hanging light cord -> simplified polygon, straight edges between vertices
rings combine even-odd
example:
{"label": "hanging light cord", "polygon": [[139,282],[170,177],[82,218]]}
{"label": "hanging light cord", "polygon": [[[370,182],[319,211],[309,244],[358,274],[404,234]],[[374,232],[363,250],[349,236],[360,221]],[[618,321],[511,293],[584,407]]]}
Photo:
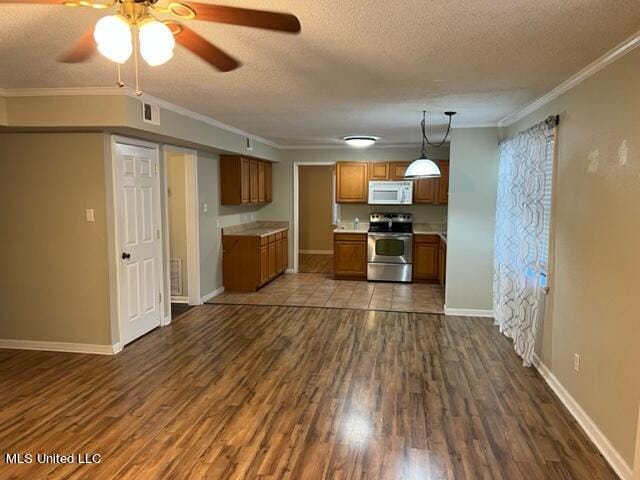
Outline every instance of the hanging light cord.
{"label": "hanging light cord", "polygon": [[447,130],[443,139],[440,143],[436,144],[432,143],[428,138],[426,134],[426,111],[423,111],[423,118],[421,122],[422,137],[422,154],[424,155],[426,154],[425,150],[426,144],[434,148],[438,148],[442,146],[446,141],[450,132],[452,119],[456,112],[445,112],[449,119]]}

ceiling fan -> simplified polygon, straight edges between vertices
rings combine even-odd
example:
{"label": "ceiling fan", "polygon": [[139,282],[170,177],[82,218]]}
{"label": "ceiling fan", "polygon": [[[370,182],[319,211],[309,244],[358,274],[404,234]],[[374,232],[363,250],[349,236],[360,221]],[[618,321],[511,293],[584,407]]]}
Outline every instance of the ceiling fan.
{"label": "ceiling fan", "polygon": [[[245,26],[291,33],[299,33],[301,29],[299,20],[292,14],[216,5],[194,2],[171,2],[164,6],[157,5],[158,0],[0,0],[0,4],[5,3],[60,5],[68,7],[85,7],[97,9],[117,8],[115,14],[103,17],[80,37],[69,51],[58,59],[66,63],[77,63],[87,61],[97,49],[103,56],[119,64],[125,63],[133,54],[137,64],[137,51],[150,66],[161,65],[172,58],[175,44],[181,45],[220,71],[225,72],[233,70],[241,66],[240,62],[179,21],[194,20]],[[157,15],[170,17],[167,19],[157,19]],[[138,36],[132,35],[137,30]]]}

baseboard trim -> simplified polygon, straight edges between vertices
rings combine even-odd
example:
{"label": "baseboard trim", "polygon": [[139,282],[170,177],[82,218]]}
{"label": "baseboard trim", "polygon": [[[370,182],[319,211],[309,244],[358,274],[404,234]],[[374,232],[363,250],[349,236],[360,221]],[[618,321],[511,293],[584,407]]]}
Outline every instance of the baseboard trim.
{"label": "baseboard trim", "polygon": [[534,366],[548,385],[582,428],[586,434],[614,470],[622,480],[632,480],[633,474],[631,467],[625,461],[606,436],[572,396],[538,356],[534,354],[533,361]]}
{"label": "baseboard trim", "polygon": [[165,316],[161,323],[161,325],[162,327],[170,325],[172,320],[171,314]]}
{"label": "baseboard trim", "polygon": [[171,303],[188,304],[189,302],[189,297],[187,296],[172,296],[171,299]]}
{"label": "baseboard trim", "polygon": [[481,317],[489,317],[494,318],[494,311],[492,310],[465,309],[450,308],[446,306],[444,307],[445,315],[458,316]]}
{"label": "baseboard trim", "polygon": [[119,342],[113,345],[85,344],[79,343],[53,342],[24,340],[0,339],[0,348],[7,349],[29,350],[48,351],[105,355],[113,355],[122,351],[122,346]]}
{"label": "baseboard trim", "polygon": [[295,269],[291,268],[289,268],[285,270],[285,273],[289,274],[293,273],[296,273]]}
{"label": "baseboard trim", "polygon": [[201,303],[205,303],[209,300],[223,293],[224,291],[224,287],[219,287],[219,288],[201,297]]}
{"label": "baseboard trim", "polygon": [[302,254],[324,254],[328,255],[330,254],[332,255],[334,253],[333,250],[299,250],[299,253]]}

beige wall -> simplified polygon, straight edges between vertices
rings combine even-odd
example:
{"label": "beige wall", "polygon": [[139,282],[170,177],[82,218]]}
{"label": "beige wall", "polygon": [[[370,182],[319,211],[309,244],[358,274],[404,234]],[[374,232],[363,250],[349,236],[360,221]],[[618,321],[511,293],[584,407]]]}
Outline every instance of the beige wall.
{"label": "beige wall", "polygon": [[[289,221],[293,231],[293,162],[314,162],[357,161],[407,161],[414,160],[420,153],[420,146],[407,148],[373,148],[365,149],[343,148],[335,149],[331,148],[323,149],[296,149],[282,150],[280,154],[281,161],[273,167],[273,187],[274,191],[273,202],[258,212],[258,218],[262,220],[284,220]],[[408,207],[394,207],[394,210],[404,210],[412,212],[420,222],[441,221],[446,215],[446,208],[427,205],[415,205]],[[363,221],[368,221],[369,211],[381,209],[379,207],[364,205],[351,206],[341,205],[341,220],[351,222],[356,215]],[[429,157],[436,159],[449,159],[449,150],[447,144],[439,149],[428,150]],[[291,239],[289,251],[289,264],[293,266],[293,242]]]}
{"label": "beige wall", "polygon": [[[0,216],[3,220],[0,224],[0,304],[2,308],[0,319],[0,339],[69,342],[112,345],[109,300],[104,151],[103,135],[96,133],[21,134],[0,134]],[[95,223],[85,221],[85,209],[95,209]]]}
{"label": "beige wall", "polygon": [[449,210],[447,253],[447,279],[445,301],[446,307],[451,309],[492,310],[493,259],[498,169],[498,132],[496,128],[466,128],[452,130],[451,141]]}
{"label": "beige wall", "polygon": [[[543,342],[538,351],[543,361],[599,427],[631,467],[633,462],[640,389],[640,324],[637,305],[640,265],[640,95],[640,49],[636,49],[529,116],[511,126],[505,134],[512,135],[552,114],[560,114],[557,167],[554,197],[554,249],[551,288],[543,329]],[[581,354],[581,372],[573,371],[573,353]]]}
{"label": "beige wall", "polygon": [[65,95],[61,96],[44,96],[6,97],[8,125],[15,126],[88,127],[125,126],[127,119],[125,109],[126,101],[124,96],[116,95],[74,96]]}
{"label": "beige wall", "polygon": [[0,97],[0,125],[6,125],[7,123],[7,101],[6,97]]}
{"label": "beige wall", "polygon": [[332,192],[334,167],[330,165],[320,165],[316,166],[301,166],[299,173],[299,192],[300,250],[316,250],[333,251],[333,236],[332,213],[333,197]]}
{"label": "beige wall", "polygon": [[167,157],[167,185],[168,197],[169,245],[171,259],[180,259],[182,262],[182,296],[189,296],[188,278],[187,245],[186,200],[185,167],[185,154],[178,152],[168,152]]}

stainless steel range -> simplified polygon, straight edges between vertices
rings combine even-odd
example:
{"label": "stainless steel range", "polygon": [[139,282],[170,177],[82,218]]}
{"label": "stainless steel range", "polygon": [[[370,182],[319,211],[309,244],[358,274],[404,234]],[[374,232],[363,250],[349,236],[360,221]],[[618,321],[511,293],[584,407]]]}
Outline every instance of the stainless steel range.
{"label": "stainless steel range", "polygon": [[367,276],[368,280],[381,281],[412,282],[412,274],[413,214],[397,213],[372,213],[369,218],[370,226],[368,232],[368,271]]}

